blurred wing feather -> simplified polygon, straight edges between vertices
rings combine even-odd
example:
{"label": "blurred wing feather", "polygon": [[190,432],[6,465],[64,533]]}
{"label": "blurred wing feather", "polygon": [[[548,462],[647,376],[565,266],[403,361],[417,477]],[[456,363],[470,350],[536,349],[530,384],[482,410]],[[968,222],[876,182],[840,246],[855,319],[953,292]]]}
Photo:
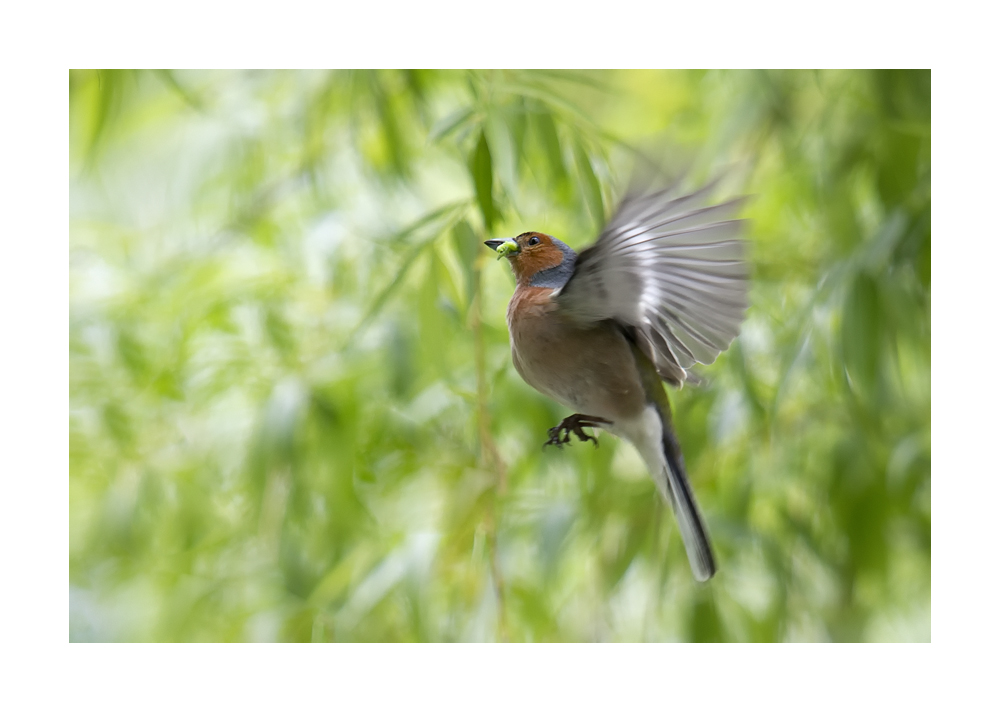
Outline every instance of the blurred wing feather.
{"label": "blurred wing feather", "polygon": [[747,307],[748,270],[745,260],[745,243],[741,238],[743,221],[732,218],[742,205],[742,198],[711,206],[702,206],[712,185],[690,194],[672,198],[672,188],[627,196],[594,245],[580,252],[573,275],[556,297],[561,309],[580,323],[614,319],[629,330],[664,379],[680,384],[688,377],[686,371],[696,363],[711,364],[737,335]]}

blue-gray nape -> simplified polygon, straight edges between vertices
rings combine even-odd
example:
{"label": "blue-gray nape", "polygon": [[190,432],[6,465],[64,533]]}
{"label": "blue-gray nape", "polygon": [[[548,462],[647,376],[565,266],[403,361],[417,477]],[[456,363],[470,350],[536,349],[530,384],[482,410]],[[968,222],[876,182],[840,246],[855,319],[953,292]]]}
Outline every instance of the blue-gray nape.
{"label": "blue-gray nape", "polygon": [[574,250],[561,241],[555,238],[551,238],[553,244],[563,252],[563,260],[559,265],[540,271],[533,276],[529,282],[529,286],[557,289],[562,288],[573,274],[577,256]]}

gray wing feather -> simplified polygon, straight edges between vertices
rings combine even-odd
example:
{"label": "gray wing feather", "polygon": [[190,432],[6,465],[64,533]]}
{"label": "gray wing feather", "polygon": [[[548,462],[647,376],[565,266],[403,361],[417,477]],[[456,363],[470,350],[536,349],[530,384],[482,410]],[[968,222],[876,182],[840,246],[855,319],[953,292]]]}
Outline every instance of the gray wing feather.
{"label": "gray wing feather", "polygon": [[704,205],[713,184],[691,194],[674,197],[672,188],[628,195],[594,244],[579,254],[573,275],[556,297],[561,309],[576,321],[587,323],[612,319],[632,328],[640,347],[651,358],[662,378],[680,385],[687,377],[686,371],[696,363],[711,364],[736,336],[748,305],[747,296],[748,274],[745,243],[741,238],[744,221],[732,219],[743,205],[742,198],[715,205]]}

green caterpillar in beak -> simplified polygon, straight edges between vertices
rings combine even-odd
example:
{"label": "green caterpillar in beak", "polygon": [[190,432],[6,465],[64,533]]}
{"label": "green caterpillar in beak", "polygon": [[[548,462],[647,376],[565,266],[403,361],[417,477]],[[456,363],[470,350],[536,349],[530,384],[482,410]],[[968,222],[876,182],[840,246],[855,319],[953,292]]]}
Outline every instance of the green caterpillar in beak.
{"label": "green caterpillar in beak", "polygon": [[509,255],[519,253],[519,247],[515,240],[509,240],[501,243],[496,249],[498,260]]}

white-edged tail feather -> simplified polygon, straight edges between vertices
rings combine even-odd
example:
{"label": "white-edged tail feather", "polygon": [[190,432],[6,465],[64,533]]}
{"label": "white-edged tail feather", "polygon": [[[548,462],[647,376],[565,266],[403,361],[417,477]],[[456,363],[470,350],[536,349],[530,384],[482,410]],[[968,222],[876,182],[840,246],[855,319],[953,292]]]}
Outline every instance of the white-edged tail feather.
{"label": "white-edged tail feather", "polygon": [[650,403],[646,408],[641,419],[628,424],[620,423],[610,429],[630,441],[638,450],[665,500],[670,504],[677,522],[693,574],[696,580],[704,583],[716,573],[716,564],[707,529],[686,476],[679,446],[669,425],[665,423],[658,407]]}
{"label": "white-edged tail feather", "polygon": [[667,462],[664,472],[667,486],[668,499],[675,514],[695,580],[703,582],[711,578],[716,573],[716,564],[706,526],[703,520],[683,467],[683,462],[673,434],[668,428],[664,428],[664,451]]}

